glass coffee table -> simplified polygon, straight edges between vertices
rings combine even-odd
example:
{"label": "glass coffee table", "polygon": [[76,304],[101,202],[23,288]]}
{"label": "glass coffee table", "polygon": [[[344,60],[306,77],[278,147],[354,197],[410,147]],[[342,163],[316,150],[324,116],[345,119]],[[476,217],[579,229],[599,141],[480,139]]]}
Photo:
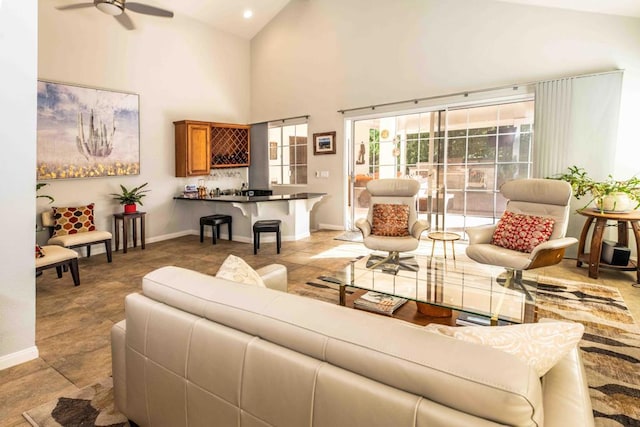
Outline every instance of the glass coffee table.
{"label": "glass coffee table", "polygon": [[523,270],[522,285],[515,283],[513,271],[506,270],[502,267],[481,264],[470,261],[453,260],[436,257],[422,257],[404,258],[402,264],[379,264],[379,256],[373,255],[355,258],[345,269],[336,272],[331,276],[323,276],[319,279],[339,285],[340,305],[346,305],[346,287],[371,291],[407,299],[418,303],[418,307],[434,308],[438,311],[454,310],[463,313],[459,318],[473,319],[473,323],[491,325],[536,322],[535,302],[537,293],[537,274]]}

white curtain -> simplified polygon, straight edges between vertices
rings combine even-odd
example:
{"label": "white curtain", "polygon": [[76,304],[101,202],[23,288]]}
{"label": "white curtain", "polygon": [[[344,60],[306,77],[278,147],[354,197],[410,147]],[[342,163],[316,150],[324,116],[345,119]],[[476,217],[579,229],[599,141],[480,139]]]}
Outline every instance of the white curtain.
{"label": "white curtain", "polygon": [[564,172],[567,167],[574,165],[584,168],[594,179],[603,179],[613,171],[614,164],[623,71],[617,71],[597,75],[573,77],[536,83],[536,98],[533,161],[533,176],[543,178]]}

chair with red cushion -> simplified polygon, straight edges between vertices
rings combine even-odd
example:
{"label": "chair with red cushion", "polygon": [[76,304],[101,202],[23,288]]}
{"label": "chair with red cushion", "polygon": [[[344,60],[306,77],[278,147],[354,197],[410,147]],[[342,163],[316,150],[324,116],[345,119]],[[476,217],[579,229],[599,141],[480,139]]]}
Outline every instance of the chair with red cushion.
{"label": "chair with red cushion", "polygon": [[400,252],[408,252],[417,249],[422,232],[429,229],[430,225],[427,221],[418,219],[416,208],[416,197],[421,185],[418,181],[411,179],[380,179],[367,182],[366,189],[371,195],[367,218],[362,218],[356,221],[355,225],[362,232],[364,245],[369,249],[389,252],[387,257],[380,257],[380,263],[391,261],[396,263],[400,262]]}
{"label": "chair with red cushion", "polygon": [[578,242],[576,238],[566,237],[572,193],[571,187],[567,182],[549,179],[519,179],[506,182],[500,188],[501,194],[508,200],[505,212],[498,224],[467,228],[469,243],[466,252],[468,257],[480,263],[501,266],[515,274],[516,284],[521,284],[522,271],[557,264],[562,260],[566,248]]}

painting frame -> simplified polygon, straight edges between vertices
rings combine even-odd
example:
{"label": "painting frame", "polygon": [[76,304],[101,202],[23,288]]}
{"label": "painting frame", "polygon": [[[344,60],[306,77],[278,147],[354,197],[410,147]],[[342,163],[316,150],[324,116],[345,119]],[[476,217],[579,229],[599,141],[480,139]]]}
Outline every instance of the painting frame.
{"label": "painting frame", "polygon": [[38,181],[69,179],[136,175],[140,175],[140,104],[139,95],[134,93],[47,80],[37,79],[37,154],[36,177]]}
{"label": "painting frame", "polygon": [[336,134],[335,130],[330,132],[314,133],[313,136],[313,143],[314,155],[332,154],[336,154]]}

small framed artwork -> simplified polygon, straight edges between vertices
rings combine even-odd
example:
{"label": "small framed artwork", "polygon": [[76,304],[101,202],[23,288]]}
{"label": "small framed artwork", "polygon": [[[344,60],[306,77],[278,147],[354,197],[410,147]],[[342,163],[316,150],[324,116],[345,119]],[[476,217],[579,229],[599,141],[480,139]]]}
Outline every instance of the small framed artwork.
{"label": "small framed artwork", "polygon": [[314,151],[314,155],[327,154],[336,154],[336,133],[334,130],[333,132],[315,133],[313,135]]}

